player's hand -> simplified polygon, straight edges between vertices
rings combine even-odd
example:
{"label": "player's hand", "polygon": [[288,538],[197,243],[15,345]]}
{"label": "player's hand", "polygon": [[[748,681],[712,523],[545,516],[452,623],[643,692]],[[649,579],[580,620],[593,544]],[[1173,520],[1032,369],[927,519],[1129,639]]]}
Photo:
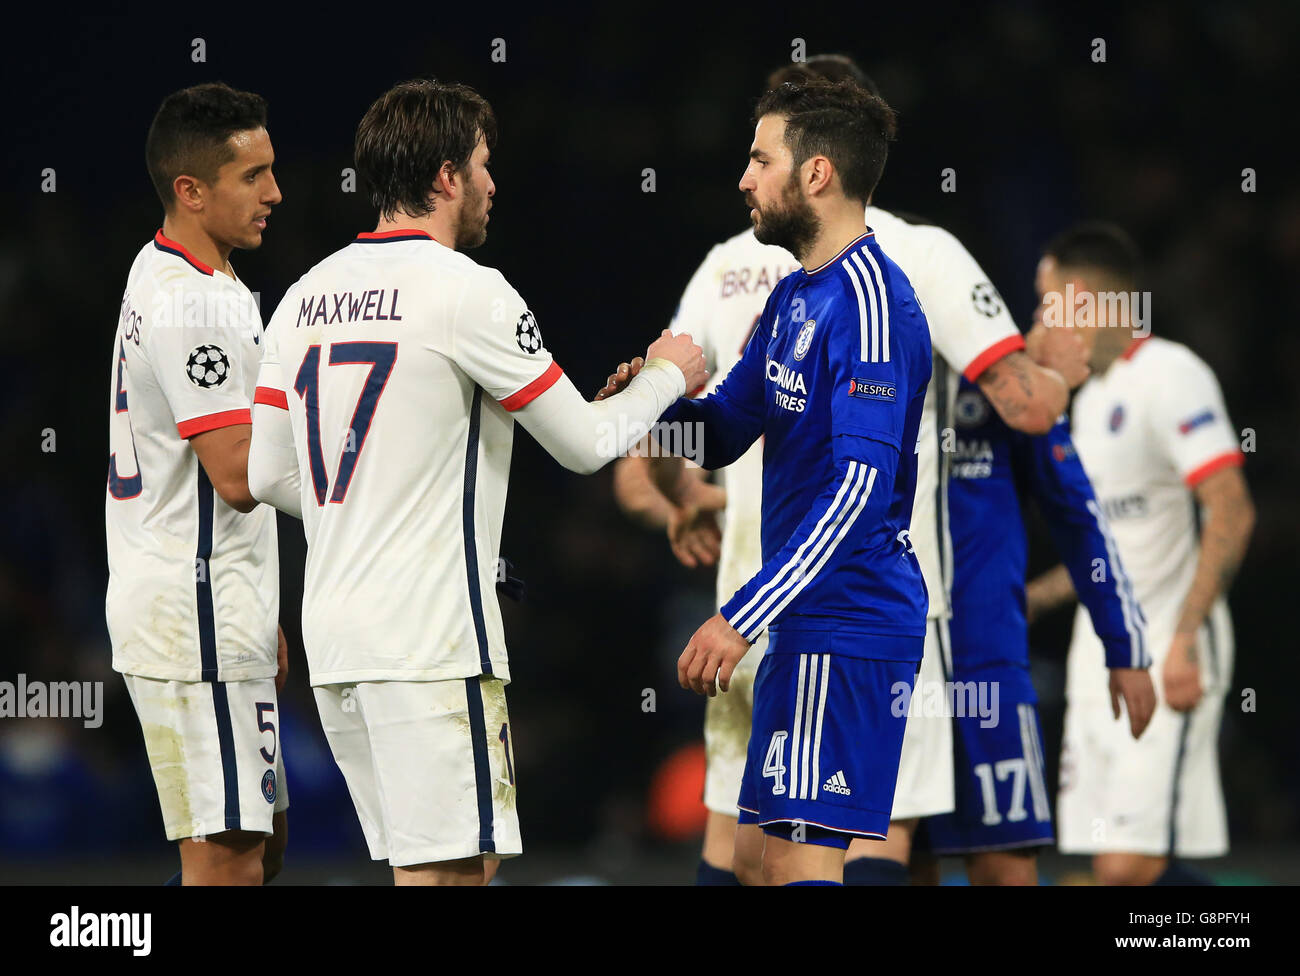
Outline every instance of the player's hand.
{"label": "player's hand", "polygon": [[706,368],[702,349],[692,339],[689,334],[684,333],[674,336],[669,329],[665,329],[647,351],[645,359],[665,358],[677,365],[685,377],[685,391],[689,394],[704,386],[709,375]]}
{"label": "player's hand", "polygon": [[678,674],[680,687],[713,697],[719,688],[724,692],[728,690],[732,673],[751,646],[719,613],[710,618],[695,632],[678,661]]}
{"label": "player's hand", "polygon": [[637,356],[629,363],[621,363],[616,371],[609,376],[606,384],[596,395],[594,400],[599,401],[621,392],[640,371],[644,364],[644,358]]}
{"label": "player's hand", "polygon": [[683,565],[689,568],[715,565],[720,555],[721,531],[718,525],[715,510],[702,508],[696,505],[674,506],[668,516],[667,533],[671,548],[674,554]]}
{"label": "player's hand", "polygon": [[1026,352],[1038,365],[1058,372],[1072,391],[1081,385],[1090,375],[1087,350],[1077,330],[1071,327],[1060,326],[1049,328],[1041,322],[1037,322],[1026,336]]}
{"label": "player's hand", "polygon": [[1162,677],[1165,700],[1170,707],[1178,711],[1189,711],[1196,706],[1203,694],[1196,649],[1196,633],[1176,633],[1169,649],[1164,663]]}
{"label": "player's hand", "polygon": [[289,661],[287,641],[282,627],[277,626],[277,672],[275,680],[275,684],[277,695],[281,692],[287,681],[289,669]]}
{"label": "player's hand", "polygon": [[1120,700],[1122,699],[1129,718],[1131,731],[1134,739],[1139,738],[1148,725],[1154,713],[1156,702],[1155,688],[1146,668],[1116,668],[1110,670],[1109,683],[1113,714],[1117,721],[1120,717]]}

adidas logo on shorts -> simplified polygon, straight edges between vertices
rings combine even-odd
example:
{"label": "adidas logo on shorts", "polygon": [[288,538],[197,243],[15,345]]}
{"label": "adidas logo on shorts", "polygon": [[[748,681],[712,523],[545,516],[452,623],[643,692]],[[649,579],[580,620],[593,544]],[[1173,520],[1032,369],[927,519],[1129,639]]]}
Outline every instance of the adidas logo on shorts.
{"label": "adidas logo on shorts", "polygon": [[851,795],[851,791],[848,787],[842,770],[840,770],[827,780],[822,788],[823,790],[847,796]]}

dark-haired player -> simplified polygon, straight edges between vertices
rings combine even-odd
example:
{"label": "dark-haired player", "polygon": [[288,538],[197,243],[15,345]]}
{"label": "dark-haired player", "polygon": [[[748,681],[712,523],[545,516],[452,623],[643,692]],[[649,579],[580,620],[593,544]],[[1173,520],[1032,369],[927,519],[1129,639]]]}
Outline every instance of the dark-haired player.
{"label": "dark-haired player", "polygon": [[483,862],[520,854],[512,744],[505,694],[509,666],[495,584],[515,421],[519,422],[566,468],[588,474],[623,453],[675,398],[706,379],[702,355],[689,337],[664,334],[649,347],[643,372],[623,393],[599,403],[586,403],[545,348],[535,316],[499,271],[475,263],[464,252],[484,243],[495,186],[488,167],[497,129],[491,106],[468,86],[413,80],[390,89],[369,108],[356,131],[356,168],[378,213],[376,227],[318,263],[287,291],[269,326],[257,398],[250,477],[254,495],[302,518],[308,543],[303,611],[304,641],[323,728],[349,788],[373,859],[388,859],[398,884],[480,884],[493,869]]}
{"label": "dark-haired player", "polygon": [[882,171],[895,120],[884,101],[853,84],[818,83],[774,89],[759,101],[749,164],[741,181],[758,241],[787,248],[802,265],[772,291],[741,359],[714,392],[698,400],[679,400],[662,419],[702,425],[703,467],[730,465],[763,434],[762,566],[692,638],[677,664],[681,685],[711,696],[727,689],[735,667],[764,630],[770,639],[754,680],[753,721],[739,803],[742,821],[763,829],[762,876],[767,884],[839,884],[849,839],[887,834],[906,718],[890,702],[911,687],[924,645],[926,596],[921,570],[906,538],[917,468],[914,451],[931,364],[929,328],[907,278],[878,245],[862,216]]}
{"label": "dark-haired player", "polygon": [[[1095,877],[1107,884],[1194,883],[1205,879],[1175,859],[1213,857],[1227,852],[1226,819],[1218,766],[1217,737],[1233,660],[1233,635],[1225,594],[1244,556],[1254,522],[1254,509],[1241,467],[1244,457],[1213,371],[1186,346],[1149,334],[1149,308],[1139,286],[1139,255],[1130,238],[1113,225],[1091,223],[1070,228],[1049,244],[1036,274],[1045,326],[1077,333],[1086,343],[1093,375],[1080,389],[1071,412],[1073,438],[1146,618],[1158,701],[1148,731],[1135,742],[1110,715],[1102,653],[1084,612],[1077,613],[1068,663],[1067,704],[1058,807],[1060,848],[1067,853],[1093,853]],[[1060,566],[1031,584],[1027,593],[1030,616],[1076,598],[1069,575]]]}
{"label": "dark-haired player", "polygon": [[204,84],[173,93],[162,102],[149,131],[145,149],[149,174],[164,208],[164,225],[135,257],[121,303],[112,361],[106,519],[109,578],[106,607],[115,670],[122,672],[142,726],[169,840],[179,841],[183,884],[261,884],[279,872],[285,844],[287,799],[276,696],[287,668],[286,647],[277,627],[279,586],[275,512],[252,497],[247,478],[251,415],[262,328],[257,302],[230,265],[231,251],[260,247],[270,209],[280,201],[263,98],[219,84]]}
{"label": "dark-haired player", "polygon": [[[1036,361],[1025,354],[1020,334],[991,282],[959,240],[941,228],[906,219],[872,204],[866,207],[866,222],[891,258],[905,270],[926,310],[934,356],[933,376],[925,398],[916,448],[918,478],[909,534],[928,589],[926,652],[918,681],[920,690],[942,688],[950,659],[947,625],[951,564],[946,497],[948,454],[940,446],[950,428],[958,375],[977,382],[1009,426],[1020,431],[1045,432],[1066,404],[1066,381],[1051,366],[1082,379],[1082,355],[1056,334]],[[704,346],[717,383],[739,357],[764,299],[792,260],[786,250],[762,243],[748,230],[712,250],[684,293],[673,327],[689,331]],[[730,868],[744,881],[758,883],[762,833],[754,826],[736,827],[734,802],[747,749],[753,677],[765,638],[759,637],[756,653],[743,659],[729,693],[709,700],[705,728],[709,764],[705,800],[710,812],[699,875],[703,882],[735,883]],[[894,825],[886,841],[853,841],[844,876],[854,883],[905,881],[912,834],[918,817],[953,810],[952,737],[947,715],[928,715],[916,707],[909,716],[894,804]],[[711,510],[719,504],[688,474],[660,470],[652,480],[645,459],[622,460],[616,485],[624,507],[647,520],[668,523],[676,552],[692,560],[717,548]],[[761,460],[756,446],[725,470],[725,518],[718,583],[719,605],[758,569]],[[841,55],[821,55],[777,69],[768,80],[769,88],[816,79],[852,82],[877,95],[874,84],[851,59]],[[654,482],[664,483],[670,498],[661,498]]]}

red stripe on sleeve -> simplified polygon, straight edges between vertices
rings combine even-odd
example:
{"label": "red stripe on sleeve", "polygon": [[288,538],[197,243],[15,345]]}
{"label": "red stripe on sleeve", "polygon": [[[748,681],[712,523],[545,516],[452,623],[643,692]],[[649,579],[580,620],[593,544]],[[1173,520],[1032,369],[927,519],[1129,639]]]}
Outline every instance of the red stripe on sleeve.
{"label": "red stripe on sleeve", "polygon": [[187,420],[177,424],[179,436],[185,439],[213,430],[240,424],[251,424],[251,410],[246,408],[225,411]]}
{"label": "red stripe on sleeve", "polygon": [[1244,465],[1244,456],[1242,452],[1234,449],[1215,458],[1201,465],[1185,475],[1184,480],[1189,488],[1194,488],[1211,475],[1227,467],[1238,467]]}
{"label": "red stripe on sleeve", "polygon": [[974,359],[963,372],[963,376],[970,382],[975,382],[978,378],[988,367],[1010,353],[1025,348],[1024,338],[1019,334],[1005,338],[992,345]]}
{"label": "red stripe on sleeve", "polygon": [[264,404],[287,410],[287,397],[284,391],[273,388],[258,386],[255,391],[254,404]]}
{"label": "red stripe on sleeve", "polygon": [[500,401],[501,405],[509,412],[515,411],[525,406],[553,386],[564,373],[556,362],[552,361],[547,370],[540,376],[515,393]]}

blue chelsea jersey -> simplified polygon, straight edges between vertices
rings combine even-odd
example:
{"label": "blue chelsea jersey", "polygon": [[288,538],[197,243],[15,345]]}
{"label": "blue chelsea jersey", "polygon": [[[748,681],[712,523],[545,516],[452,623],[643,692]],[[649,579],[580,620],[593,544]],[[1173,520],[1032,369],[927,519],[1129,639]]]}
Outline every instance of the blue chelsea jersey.
{"label": "blue chelsea jersey", "polygon": [[[1146,667],[1150,661],[1144,644],[1145,623],[1086,474],[1071,441],[1068,421],[1063,415],[1048,434],[1035,437],[1010,429],[1000,418],[975,384],[962,380],[954,413],[956,455],[952,461],[949,502],[954,559],[951,630],[954,677],[992,668],[1025,671],[1029,665],[1025,601],[1027,547],[1021,502],[1032,498],[1043,515],[1059,553],[1103,643],[1108,667]],[[1034,699],[1025,674],[1022,700]]]}
{"label": "blue chelsea jersey", "polygon": [[766,628],[801,639],[781,642],[793,651],[815,651],[834,634],[862,635],[869,640],[836,643],[836,652],[878,659],[918,660],[926,624],[927,596],[918,563],[907,534],[915,489],[918,426],[932,367],[928,323],[908,279],[867,232],[818,269],[795,271],[776,285],[742,357],[713,395],[695,400],[679,399],[660,420],[672,423],[700,422],[704,468],[732,464],[760,434],[763,438],[762,569],[722,607],[723,616],[751,642]]}

